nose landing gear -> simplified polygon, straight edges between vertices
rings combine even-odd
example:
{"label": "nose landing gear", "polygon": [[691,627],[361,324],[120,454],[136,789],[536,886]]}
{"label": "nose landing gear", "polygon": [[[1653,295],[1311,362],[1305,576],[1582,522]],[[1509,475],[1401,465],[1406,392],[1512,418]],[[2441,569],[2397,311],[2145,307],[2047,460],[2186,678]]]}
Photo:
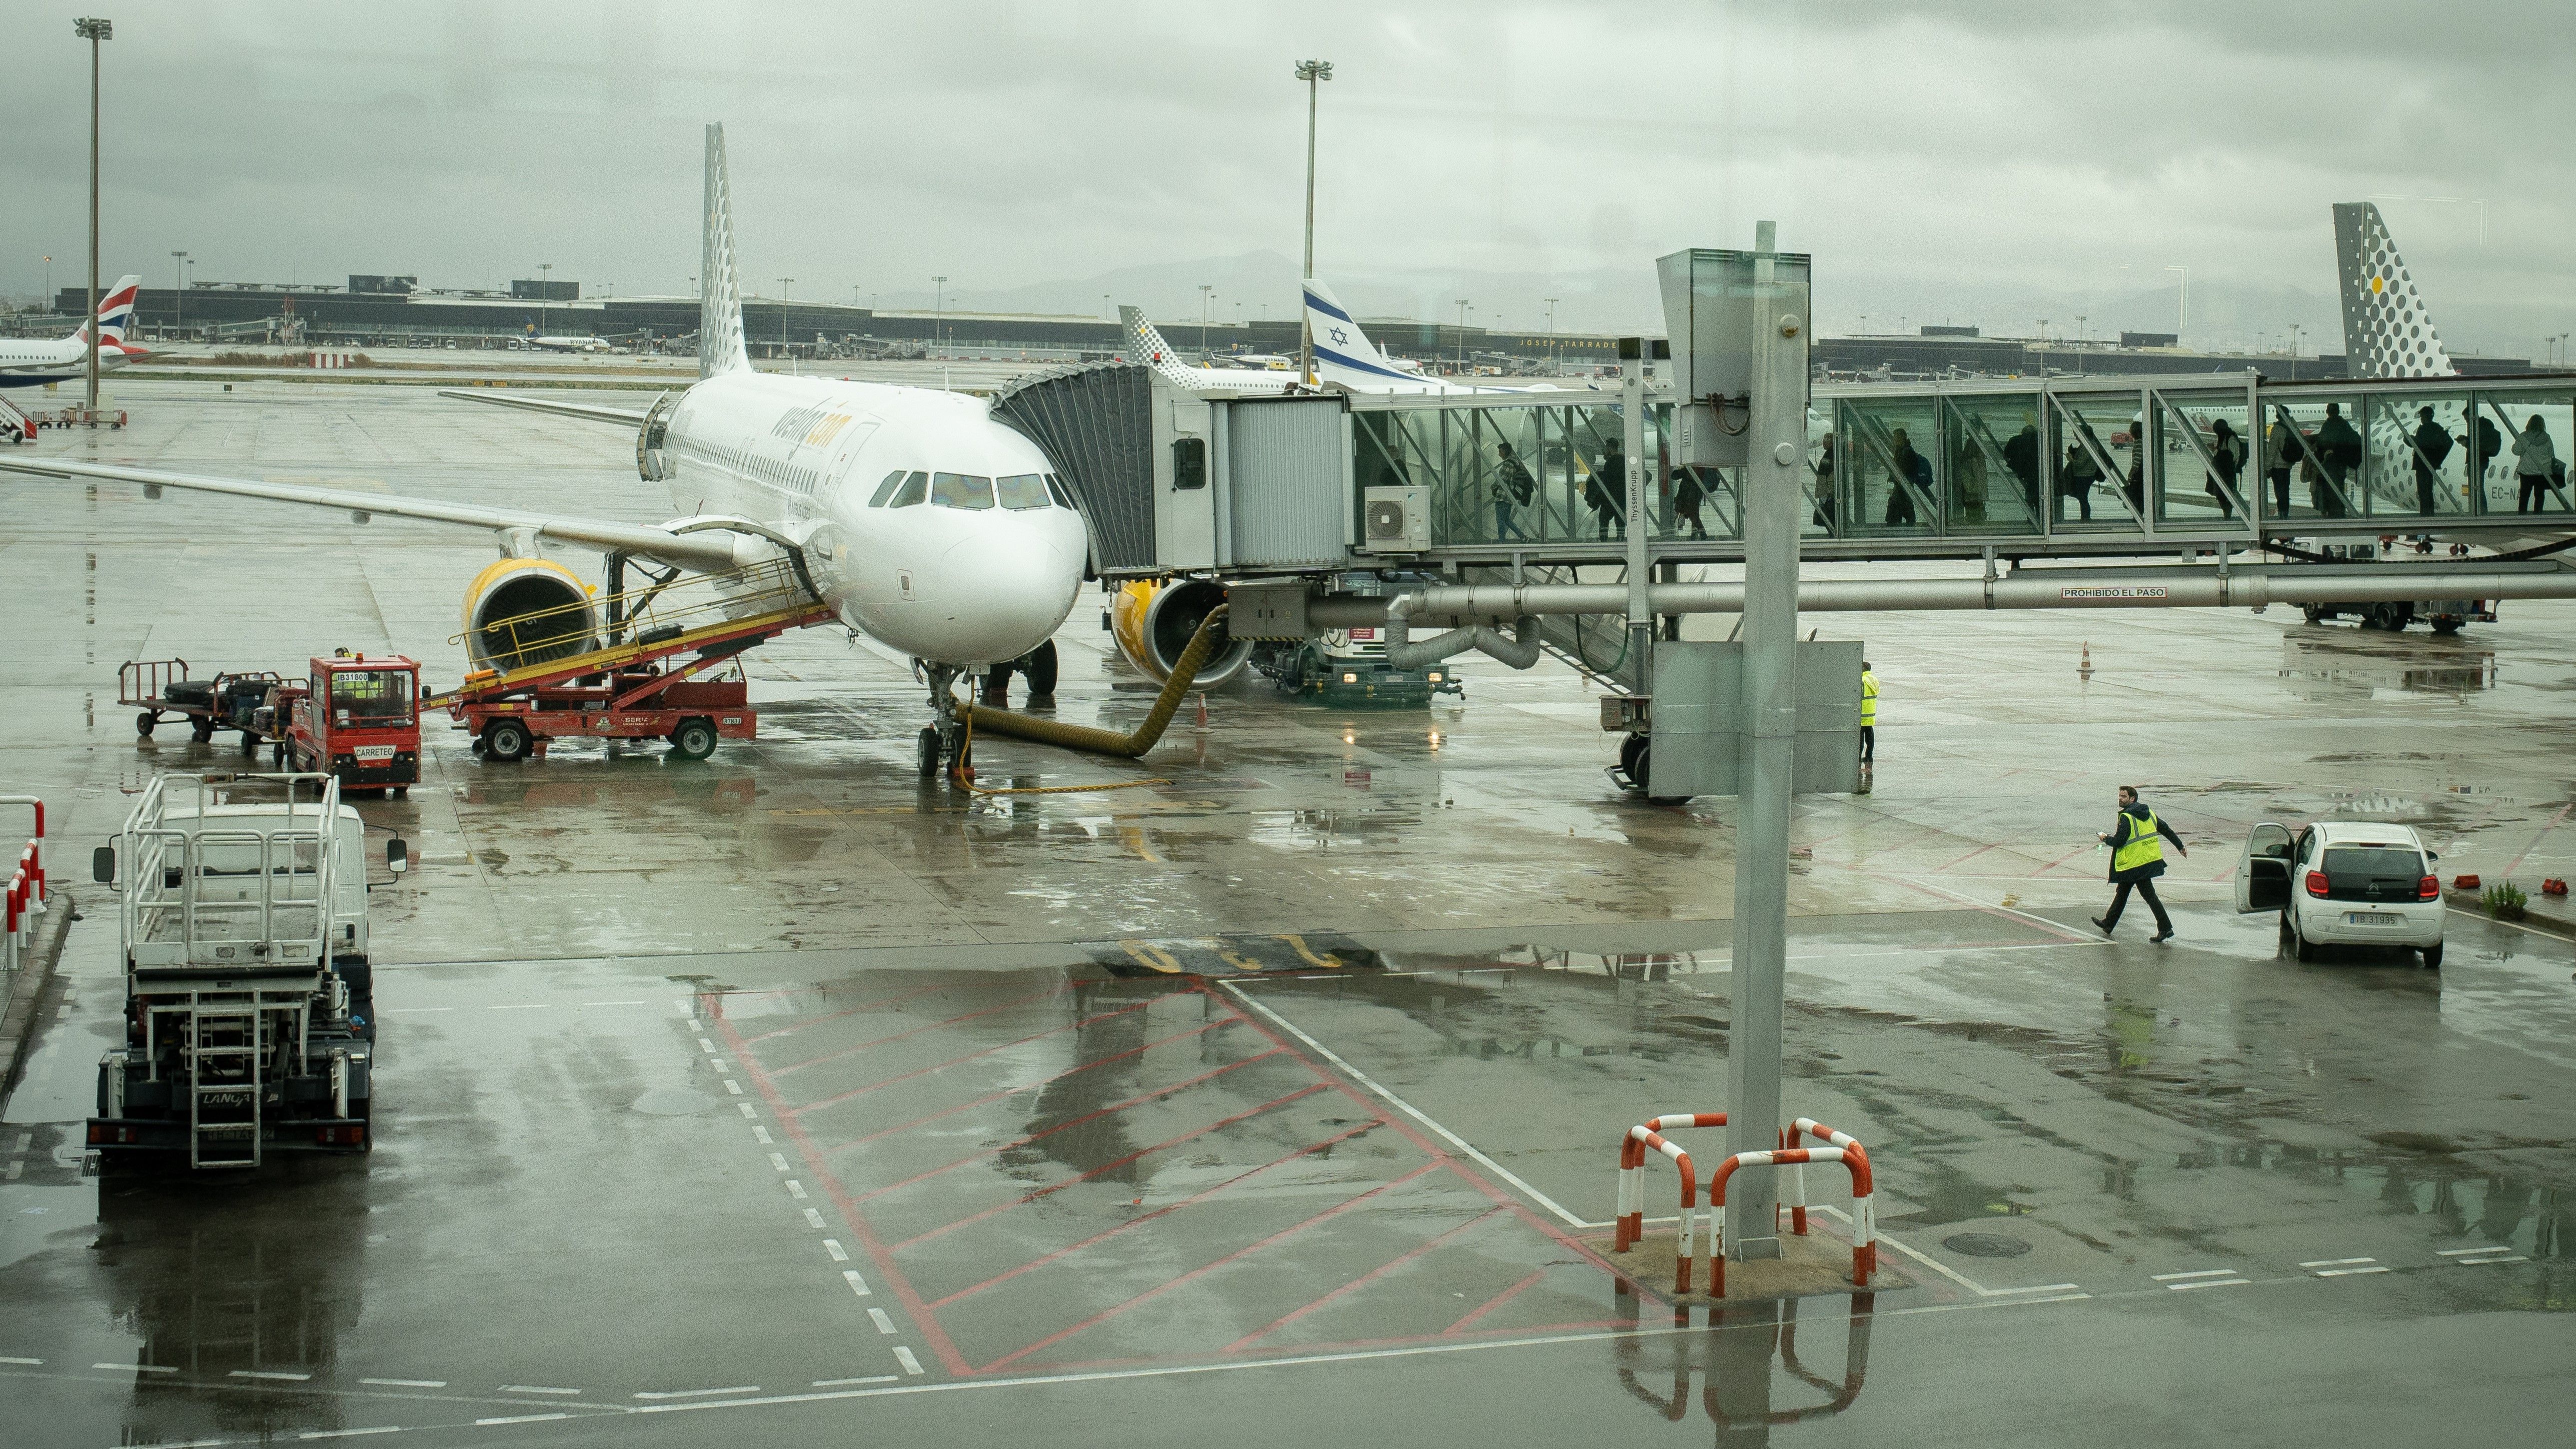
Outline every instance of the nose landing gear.
{"label": "nose landing gear", "polygon": [[950,772],[971,770],[971,749],[963,722],[957,718],[952,687],[960,671],[952,666],[920,662],[922,674],[929,686],[930,700],[936,718],[933,724],[922,729],[918,738],[917,767],[921,779],[928,780],[939,776],[944,762]]}

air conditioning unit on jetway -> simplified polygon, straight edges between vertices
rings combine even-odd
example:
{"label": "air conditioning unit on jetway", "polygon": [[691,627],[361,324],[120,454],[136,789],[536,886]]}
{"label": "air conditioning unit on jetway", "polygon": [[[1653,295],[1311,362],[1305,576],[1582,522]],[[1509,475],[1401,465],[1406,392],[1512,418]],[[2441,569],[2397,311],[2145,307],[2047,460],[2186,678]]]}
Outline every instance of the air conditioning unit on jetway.
{"label": "air conditioning unit on jetway", "polygon": [[1371,486],[1363,490],[1362,549],[1378,553],[1418,553],[1431,547],[1428,488],[1416,486]]}

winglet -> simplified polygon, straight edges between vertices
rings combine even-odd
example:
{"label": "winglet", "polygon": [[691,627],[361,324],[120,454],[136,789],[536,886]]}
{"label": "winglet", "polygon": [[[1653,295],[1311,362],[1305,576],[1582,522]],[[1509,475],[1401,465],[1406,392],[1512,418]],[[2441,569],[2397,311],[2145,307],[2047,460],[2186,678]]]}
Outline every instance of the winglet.
{"label": "winglet", "polygon": [[2348,371],[2357,376],[2376,378],[2450,376],[2458,371],[2441,345],[2431,319],[2376,205],[2369,202],[2333,204]]}
{"label": "winglet", "polygon": [[710,123],[706,129],[704,228],[701,281],[702,291],[699,351],[701,378],[751,369],[745,342],[730,205],[722,123]]}
{"label": "winglet", "polygon": [[1123,305],[1119,309],[1124,340],[1123,346],[1129,360],[1138,365],[1151,368],[1179,386],[1195,389],[1201,385],[1193,370],[1180,363],[1173,350],[1139,307]]}

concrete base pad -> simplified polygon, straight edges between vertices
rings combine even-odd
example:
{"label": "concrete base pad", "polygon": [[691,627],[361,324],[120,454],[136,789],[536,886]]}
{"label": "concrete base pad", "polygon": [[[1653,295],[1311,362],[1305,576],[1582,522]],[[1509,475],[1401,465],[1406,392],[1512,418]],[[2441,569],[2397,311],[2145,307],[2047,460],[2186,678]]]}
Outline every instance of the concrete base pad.
{"label": "concrete base pad", "polygon": [[[1776,1259],[1738,1260],[1727,1263],[1725,1302],[1772,1300],[1853,1292],[1851,1247],[1847,1241],[1824,1232],[1811,1220],[1810,1232],[1803,1236],[1781,1233],[1782,1256]],[[1650,1230],[1624,1253],[1612,1252],[1613,1236],[1605,1234],[1578,1240],[1606,1261],[1630,1273],[1632,1282],[1655,1297],[1678,1304],[1709,1304],[1720,1300],[1709,1294],[1709,1265],[1704,1256],[1694,1263],[1694,1292],[1676,1295],[1673,1290],[1678,1248],[1678,1230]],[[1914,1286],[1910,1278],[1889,1268],[1883,1252],[1866,1291],[1875,1291]],[[1705,1254],[1705,1239],[1696,1246]]]}

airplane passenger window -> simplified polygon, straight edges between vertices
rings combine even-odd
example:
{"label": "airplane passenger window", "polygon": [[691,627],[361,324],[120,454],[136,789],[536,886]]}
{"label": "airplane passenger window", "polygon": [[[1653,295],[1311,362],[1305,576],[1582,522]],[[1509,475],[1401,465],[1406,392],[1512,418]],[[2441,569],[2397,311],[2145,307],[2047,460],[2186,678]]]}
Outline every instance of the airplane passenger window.
{"label": "airplane passenger window", "polygon": [[931,500],[933,505],[968,510],[985,510],[994,507],[993,481],[990,477],[939,472],[932,476]]}
{"label": "airplane passenger window", "polygon": [[1052,507],[1042,475],[1037,474],[1004,476],[997,481],[1001,506],[1006,509],[1025,510]]}
{"label": "airplane passenger window", "polygon": [[1068,509],[1075,509],[1076,505],[1067,489],[1055,475],[1050,474],[1045,477],[1046,486],[1058,506]]}
{"label": "airplane passenger window", "polygon": [[902,487],[889,506],[895,508],[902,508],[920,504],[925,501],[929,482],[929,474],[919,471],[907,473]]}

